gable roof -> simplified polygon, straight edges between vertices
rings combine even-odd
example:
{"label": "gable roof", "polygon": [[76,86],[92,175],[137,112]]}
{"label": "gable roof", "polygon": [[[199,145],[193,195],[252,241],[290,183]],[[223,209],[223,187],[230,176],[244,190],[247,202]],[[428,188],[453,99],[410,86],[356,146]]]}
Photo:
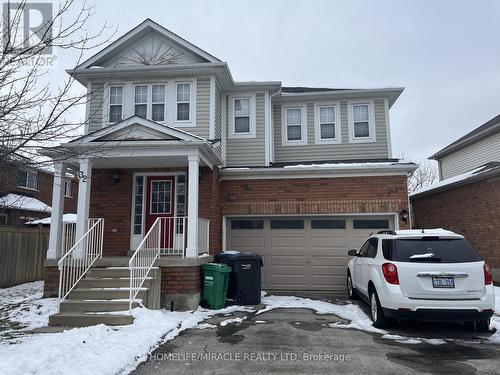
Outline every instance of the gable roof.
{"label": "gable roof", "polygon": [[500,131],[500,116],[499,114],[485,123],[450,144],[428,158],[436,160],[452,152],[460,149],[466,146],[476,142],[490,135]]}
{"label": "gable roof", "polygon": [[84,143],[104,141],[112,141],[116,140],[120,141],[135,140],[173,140],[189,142],[206,143],[205,139],[191,133],[170,126],[157,123],[157,122],[135,115],[114,124],[98,130],[71,141],[68,143]]}
{"label": "gable roof", "polygon": [[132,43],[138,40],[151,31],[155,31],[182,47],[197,55],[208,62],[221,62],[221,60],[212,55],[193,44],[148,18],[128,32],[88,59],[74,69],[85,69],[97,64],[101,61],[103,61],[113,54],[123,51]]}

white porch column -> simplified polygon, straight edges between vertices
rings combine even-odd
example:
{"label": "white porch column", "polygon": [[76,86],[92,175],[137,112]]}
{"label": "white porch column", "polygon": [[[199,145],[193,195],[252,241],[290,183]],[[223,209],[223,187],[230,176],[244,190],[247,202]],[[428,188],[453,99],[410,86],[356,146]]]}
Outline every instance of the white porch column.
{"label": "white porch column", "polygon": [[53,190],[52,199],[51,222],[49,238],[49,245],[47,253],[47,259],[59,259],[61,256],[62,237],[63,225],[64,201],[64,178],[67,170],[67,166],[61,162],[56,162],[54,165]]}
{"label": "white porch column", "polygon": [[85,234],[88,229],[87,226],[89,215],[90,194],[91,188],[92,162],[90,159],[81,159],[79,162],[79,174],[78,193],[77,212],[76,235],[76,242]]}
{"label": "white porch column", "polygon": [[198,155],[190,155],[188,158],[188,233],[187,240],[186,257],[198,257],[198,214],[199,192],[199,165],[200,159]]}

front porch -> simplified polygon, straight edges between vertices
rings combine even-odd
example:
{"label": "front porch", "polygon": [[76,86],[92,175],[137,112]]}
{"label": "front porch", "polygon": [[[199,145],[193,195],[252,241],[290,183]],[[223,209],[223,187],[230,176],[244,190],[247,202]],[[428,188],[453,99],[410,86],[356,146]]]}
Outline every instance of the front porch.
{"label": "front porch", "polygon": [[[128,280],[130,305],[140,293],[146,280],[156,271],[161,298],[161,306],[182,308],[195,308],[199,302],[201,286],[200,265],[211,260],[210,254],[221,249],[221,223],[218,170],[220,159],[215,149],[205,139],[165,126],[151,125],[148,120],[133,118],[122,121],[128,124],[102,130],[60,147],[56,151],[71,155],[55,165],[51,227],[46,267],[46,296],[57,294],[63,300],[75,294],[91,269],[100,268],[99,274],[118,267],[125,269]],[[73,170],[78,176],[77,224],[63,224],[62,219],[64,201],[63,178],[68,170]],[[164,139],[138,140],[138,125],[143,127],[150,125],[162,130]],[[120,266],[107,266],[114,263]]]}

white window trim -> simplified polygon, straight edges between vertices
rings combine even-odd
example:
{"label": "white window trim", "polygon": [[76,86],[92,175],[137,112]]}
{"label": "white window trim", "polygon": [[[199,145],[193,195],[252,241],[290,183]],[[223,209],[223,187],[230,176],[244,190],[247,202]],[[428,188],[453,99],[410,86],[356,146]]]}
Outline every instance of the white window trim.
{"label": "white window trim", "polygon": [[[143,83],[137,82],[133,84],[132,95],[133,93],[132,102],[132,114],[136,115],[135,114],[135,88],[138,86],[147,86],[147,99],[146,103],[140,103],[142,104],[146,104],[147,108],[146,115],[146,119],[157,122],[162,124],[167,122],[167,104],[169,96],[167,90],[168,90],[168,86],[167,82],[159,81],[161,82],[145,82]],[[162,121],[152,120],[152,110],[153,104],[162,104],[158,102],[153,103],[152,98],[152,87],[156,85],[165,85],[165,98],[163,103],[164,105],[164,120]]]}
{"label": "white window trim", "polygon": [[175,197],[171,196],[173,195],[174,188],[173,190],[173,184],[175,184],[175,178],[173,182],[169,179],[167,180],[151,180],[150,183],[149,189],[148,191],[152,192],[153,190],[153,183],[158,182],[168,182],[170,186],[169,191],[170,189],[170,201],[174,204],[170,204],[170,210],[167,212],[155,213],[151,212],[153,211],[153,205],[152,196],[148,196],[149,200],[148,204],[149,208],[149,215],[172,215],[175,204]]}
{"label": "white window trim", "polygon": [[[72,198],[72,180],[70,179],[66,179],[64,182],[64,197],[68,198]],[[71,185],[70,186],[70,193],[71,194],[67,195],[66,187],[67,189],[67,184]]]}
{"label": "white window trim", "polygon": [[[229,138],[233,139],[244,138],[256,138],[256,122],[255,93],[250,93],[246,94],[242,94],[233,96],[230,96],[230,106],[229,110],[230,116],[230,127]],[[250,119],[250,128],[248,133],[235,133],[235,127],[234,102],[238,99],[250,99],[250,107],[249,111]]]}
{"label": "white window trim", "polygon": [[[193,122],[193,116],[195,115],[193,112],[193,103],[196,98],[197,97],[193,96],[194,86],[193,81],[176,81],[175,84],[175,98],[174,102],[175,104],[174,119],[176,124],[189,124]],[[181,84],[189,84],[190,86],[190,90],[189,113],[189,119],[187,120],[178,120],[177,113],[179,103],[187,103],[185,102],[179,102],[177,99],[178,86]]]}
{"label": "white window trim", "polygon": [[[308,144],[307,139],[307,129],[308,125],[307,116],[307,104],[297,104],[295,105],[290,105],[282,106],[281,112],[282,128],[282,132],[281,136],[282,140],[282,146],[299,146]],[[287,109],[301,109],[301,134],[302,140],[291,140],[291,141],[287,139],[287,132],[286,113]]]}
{"label": "white window trim", "polygon": [[107,92],[106,99],[107,97],[106,103],[106,107],[107,113],[106,120],[105,120],[107,124],[113,124],[117,122],[113,122],[109,121],[110,117],[110,107],[113,105],[119,105],[117,104],[111,104],[110,101],[110,92],[112,87],[122,87],[122,92],[121,113],[121,119],[122,121],[125,117],[124,118],[125,110],[125,103],[126,89],[125,84],[117,83],[113,83],[108,85],[106,92]]}
{"label": "white window trim", "polygon": [[[341,129],[340,106],[339,102],[321,102],[319,103],[315,103],[314,115],[315,129],[315,144],[337,144],[341,143]],[[323,139],[321,138],[320,109],[324,107],[335,107],[335,138],[331,138]]]}
{"label": "white window trim", "polygon": [[[376,142],[375,116],[374,109],[374,100],[361,100],[357,101],[348,101],[348,118],[349,140],[350,143],[369,143]],[[359,105],[364,104],[370,106],[368,111],[369,115],[369,137],[354,137],[354,133],[353,108],[354,105]]]}

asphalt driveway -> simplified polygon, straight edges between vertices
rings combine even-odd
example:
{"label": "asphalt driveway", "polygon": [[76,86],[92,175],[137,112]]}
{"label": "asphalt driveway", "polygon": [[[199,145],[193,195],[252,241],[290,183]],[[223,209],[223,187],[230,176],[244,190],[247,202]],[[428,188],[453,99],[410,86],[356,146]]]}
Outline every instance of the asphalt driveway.
{"label": "asphalt driveway", "polygon": [[[410,373],[448,374],[452,373],[469,374],[497,374],[500,367],[500,346],[486,341],[487,334],[479,335],[459,324],[447,323],[406,322],[389,331],[391,339],[385,338],[379,333],[371,333],[354,329],[339,328],[334,325],[347,322],[333,314],[319,315],[309,309],[274,309],[261,314],[238,312],[225,316],[214,316],[195,329],[184,331],[176,338],[159,347],[148,359],[135,370],[134,374],[266,374],[270,373],[291,374],[312,374],[355,373],[359,374],[388,373],[406,374]],[[447,338],[445,343],[439,344],[441,338]]]}

